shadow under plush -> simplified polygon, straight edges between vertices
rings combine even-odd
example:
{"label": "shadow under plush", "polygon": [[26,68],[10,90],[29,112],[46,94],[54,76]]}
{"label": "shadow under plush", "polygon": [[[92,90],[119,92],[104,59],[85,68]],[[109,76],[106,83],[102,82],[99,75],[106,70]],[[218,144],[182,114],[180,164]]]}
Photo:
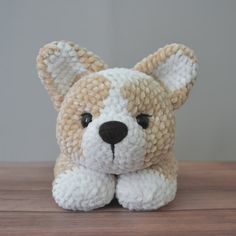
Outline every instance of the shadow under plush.
{"label": "shadow under plush", "polygon": [[58,113],[57,124],[57,137],[61,152],[54,169],[53,196],[59,206],[66,209],[85,211],[101,207],[109,203],[115,196],[123,207],[133,210],[149,210],[156,209],[168,203],[174,199],[177,187],[177,164],[172,151],[175,138],[175,112],[186,100],[197,76],[197,60],[192,50],[180,44],[174,44],[168,45],[142,60],[131,69],[119,68],[107,69],[105,64],[99,57],[71,42],[59,41],[45,45],[40,51],[37,60],[37,66],[39,77],[47,90]]}

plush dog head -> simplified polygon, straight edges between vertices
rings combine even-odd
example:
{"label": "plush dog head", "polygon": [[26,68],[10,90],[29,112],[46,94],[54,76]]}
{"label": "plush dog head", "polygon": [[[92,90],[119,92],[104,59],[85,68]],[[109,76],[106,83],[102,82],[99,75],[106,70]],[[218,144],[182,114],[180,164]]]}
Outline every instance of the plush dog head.
{"label": "plush dog head", "polygon": [[108,69],[102,60],[92,53],[71,42],[60,41],[48,44],[40,50],[37,60],[37,67],[39,76],[49,93],[55,107],[59,112],[57,122],[57,136],[59,145],[62,152],[80,164],[102,172],[119,174],[144,168],[156,163],[167,155],[173,146],[175,137],[175,122],[174,111],[185,102],[194,83],[197,73],[197,60],[192,50],[182,45],[172,44],[160,49],[137,64],[131,69],[118,68]]}

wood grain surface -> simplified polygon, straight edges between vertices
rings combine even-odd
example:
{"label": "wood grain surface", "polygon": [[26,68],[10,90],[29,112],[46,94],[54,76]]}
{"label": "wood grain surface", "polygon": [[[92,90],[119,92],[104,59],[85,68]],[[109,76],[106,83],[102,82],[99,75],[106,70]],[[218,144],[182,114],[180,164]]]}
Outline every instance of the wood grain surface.
{"label": "wood grain surface", "polygon": [[170,235],[236,235],[236,162],[180,162],[178,182],[178,191],[175,200],[158,211],[146,212],[131,212],[119,206],[116,200],[106,207],[86,213],[82,212],[74,212],[66,211],[58,207],[54,202],[51,195],[51,186],[53,175],[53,163],[45,162],[40,163],[0,163],[0,235],[18,236],[25,235],[60,235],[64,236],[69,235]]}

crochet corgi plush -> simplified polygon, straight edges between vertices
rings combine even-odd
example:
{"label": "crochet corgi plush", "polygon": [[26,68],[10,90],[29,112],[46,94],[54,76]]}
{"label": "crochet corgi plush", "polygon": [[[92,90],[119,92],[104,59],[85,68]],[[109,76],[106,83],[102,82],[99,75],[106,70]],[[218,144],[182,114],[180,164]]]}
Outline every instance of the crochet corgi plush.
{"label": "crochet corgi plush", "polygon": [[173,200],[175,196],[177,187],[177,164],[172,152],[175,139],[175,112],[186,100],[197,76],[197,60],[192,50],[180,44],[174,44],[168,45],[142,60],[131,69],[120,68],[108,69],[105,64],[99,57],[71,42],[63,41],[57,41],[46,45],[41,49],[37,58],[37,68],[40,79],[47,90],[58,113],[57,124],[57,137],[61,153],[56,162],[54,172],[55,177],[52,190],[53,196],[57,204],[64,209],[79,210],[85,211],[101,207],[109,203],[115,196],[123,207],[133,210],[148,210],[157,209]]}

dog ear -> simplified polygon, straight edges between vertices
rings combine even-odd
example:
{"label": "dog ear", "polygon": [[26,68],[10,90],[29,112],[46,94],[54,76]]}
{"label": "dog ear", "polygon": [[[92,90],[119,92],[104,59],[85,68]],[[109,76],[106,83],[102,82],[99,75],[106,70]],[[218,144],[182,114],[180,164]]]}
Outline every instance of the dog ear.
{"label": "dog ear", "polygon": [[170,100],[172,104],[174,109],[178,109],[186,100],[194,84],[197,75],[197,71],[198,67],[197,59],[192,50],[185,46],[180,44],[172,44],[159,49],[158,51],[151,55],[145,58],[134,66],[134,69],[150,75],[155,79],[161,82],[167,89],[169,93]]}
{"label": "dog ear", "polygon": [[46,45],[40,49],[37,59],[37,68],[38,74],[45,88],[47,89],[56,110],[58,111],[65,96],[74,83],[78,80],[83,76],[87,74],[105,69],[106,67],[105,63],[97,56],[91,52],[88,51],[71,42],[63,41],[56,41]]}

